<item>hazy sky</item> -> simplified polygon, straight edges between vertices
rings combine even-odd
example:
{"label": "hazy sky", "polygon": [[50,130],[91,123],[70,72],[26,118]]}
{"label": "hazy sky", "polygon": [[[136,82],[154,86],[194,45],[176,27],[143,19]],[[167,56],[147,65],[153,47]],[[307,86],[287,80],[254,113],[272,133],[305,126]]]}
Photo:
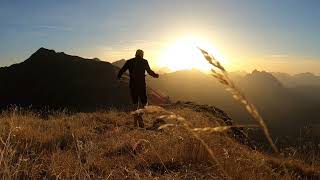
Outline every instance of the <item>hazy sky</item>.
{"label": "hazy sky", "polygon": [[146,57],[152,64],[156,64],[163,51],[178,39],[189,36],[198,37],[212,43],[222,56],[227,60],[231,70],[245,70],[249,71],[255,68],[276,71],[284,71],[292,73],[308,71],[320,73],[320,0],[314,0],[214,0],[90,0],[7,0],[0,0],[0,67],[23,61],[39,48],[43,47],[89,58],[96,57],[109,61],[133,57],[135,49],[140,48],[145,50]]}

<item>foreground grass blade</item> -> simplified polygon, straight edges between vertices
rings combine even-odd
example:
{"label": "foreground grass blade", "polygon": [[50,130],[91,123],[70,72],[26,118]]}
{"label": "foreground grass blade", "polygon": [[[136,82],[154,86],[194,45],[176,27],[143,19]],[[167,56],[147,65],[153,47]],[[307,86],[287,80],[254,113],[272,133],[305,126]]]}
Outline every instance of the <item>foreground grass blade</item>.
{"label": "foreground grass blade", "polygon": [[233,82],[229,77],[228,73],[226,70],[218,60],[211,55],[206,51],[200,48],[197,48],[200,50],[204,57],[213,67],[211,70],[211,75],[217,79],[220,83],[226,86],[226,90],[230,92],[233,96],[233,98],[240,102],[245,107],[248,112],[258,123],[263,130],[265,135],[271,146],[273,150],[277,153],[279,152],[278,149],[272,139],[266,124],[262,117],[254,105],[251,103],[249,101],[243,93],[237,88]]}

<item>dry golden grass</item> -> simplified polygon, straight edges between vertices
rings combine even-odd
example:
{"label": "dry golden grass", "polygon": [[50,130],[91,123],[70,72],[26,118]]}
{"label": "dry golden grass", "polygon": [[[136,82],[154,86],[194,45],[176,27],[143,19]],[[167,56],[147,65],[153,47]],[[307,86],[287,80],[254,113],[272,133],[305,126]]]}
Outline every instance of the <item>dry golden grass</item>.
{"label": "dry golden grass", "polygon": [[[172,179],[219,179],[223,178],[242,179],[292,179],[298,177],[316,177],[317,166],[309,166],[300,161],[288,161],[275,157],[269,156],[240,144],[230,137],[226,131],[221,131],[212,133],[196,131],[197,135],[205,142],[212,151],[220,167],[211,158],[203,144],[187,129],[179,125],[174,118],[165,120],[169,124],[177,124],[174,128],[159,130],[133,129],[133,119],[130,113],[111,110],[106,112],[80,113],[72,115],[58,114],[50,116],[48,120],[43,120],[33,113],[7,112],[0,115],[0,178],[5,179],[54,179],[151,179],[155,178]],[[184,118],[190,129],[223,126],[224,122],[218,118],[210,117],[204,112],[196,112],[191,109],[174,106],[169,106],[164,110]],[[158,121],[163,112],[157,110],[144,116],[147,127],[153,127],[154,122]],[[281,164],[298,164],[302,167],[293,165],[285,170]]]}

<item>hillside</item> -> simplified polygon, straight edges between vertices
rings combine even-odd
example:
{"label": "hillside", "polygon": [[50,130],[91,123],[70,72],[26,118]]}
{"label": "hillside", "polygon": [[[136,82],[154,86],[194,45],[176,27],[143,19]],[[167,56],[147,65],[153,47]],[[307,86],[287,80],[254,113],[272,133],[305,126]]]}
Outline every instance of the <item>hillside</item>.
{"label": "hillside", "polygon": [[[119,81],[116,77],[119,69],[110,63],[94,59],[87,59],[56,52],[45,48],[40,48],[26,60],[22,63],[0,68],[0,109],[15,105],[25,107],[53,109],[62,109],[66,108],[70,110],[83,111],[94,111],[100,108],[126,108],[132,103],[129,95],[128,82],[126,79]],[[162,103],[167,102],[167,98],[162,98],[160,94],[155,91],[150,90],[149,93],[151,103]]]}
{"label": "hillside", "polygon": [[28,59],[21,63],[13,65],[9,67],[4,67],[0,69],[0,83],[2,88],[0,89],[1,107],[5,107],[12,104],[25,107],[30,106],[37,108],[47,106],[51,108],[64,108],[86,110],[93,110],[97,107],[113,106],[118,107],[128,105],[130,101],[129,94],[127,90],[128,84],[116,81],[116,68],[109,63],[68,55],[43,48],[41,48],[33,54]]}
{"label": "hillside", "polygon": [[[163,113],[160,109],[144,115],[148,129],[136,129],[132,127],[132,117],[129,113],[120,111],[105,111],[90,113],[78,113],[70,116],[60,113],[51,116],[45,121],[39,118],[37,114],[21,111],[10,111],[2,113],[0,117],[0,136],[3,141],[0,145],[0,178],[5,179],[67,179],[71,178],[80,179],[152,179],[156,178],[165,179],[219,179],[223,178],[240,179],[274,179],[319,178],[319,162],[315,158],[312,166],[296,159],[297,155],[288,154],[287,158],[281,158],[265,154],[241,144],[234,140],[230,133],[226,131],[209,133],[205,132],[196,133],[207,144],[212,151],[216,161],[212,160],[203,145],[187,130],[180,126],[166,128],[158,131],[159,124],[167,123],[179,125],[174,118],[158,120]],[[185,118],[192,128],[215,127],[224,125],[224,119],[229,119],[224,112],[214,107],[179,103],[165,106],[165,109]]]}

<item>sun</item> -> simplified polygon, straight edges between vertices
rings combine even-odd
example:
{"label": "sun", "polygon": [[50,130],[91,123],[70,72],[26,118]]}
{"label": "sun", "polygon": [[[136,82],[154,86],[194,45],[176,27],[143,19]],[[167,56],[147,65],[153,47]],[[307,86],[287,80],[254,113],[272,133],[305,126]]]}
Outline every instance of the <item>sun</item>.
{"label": "sun", "polygon": [[219,56],[216,49],[210,44],[198,38],[192,37],[186,37],[177,40],[166,48],[162,52],[158,60],[158,67],[168,69],[171,71],[185,70],[196,69],[205,72],[209,72],[211,68],[210,64],[204,59],[201,53],[198,48],[199,47],[204,49],[215,56],[215,58],[219,58],[219,61],[223,61],[223,57]]}

